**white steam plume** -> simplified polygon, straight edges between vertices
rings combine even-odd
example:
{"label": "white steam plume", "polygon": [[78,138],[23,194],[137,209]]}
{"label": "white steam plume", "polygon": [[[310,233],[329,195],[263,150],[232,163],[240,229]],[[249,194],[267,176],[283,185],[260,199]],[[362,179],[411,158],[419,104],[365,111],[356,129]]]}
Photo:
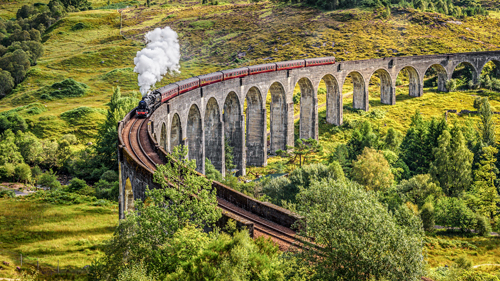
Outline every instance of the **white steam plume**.
{"label": "white steam plume", "polygon": [[178,41],[178,34],[168,26],[162,29],[157,28],[149,32],[145,35],[146,47],[140,51],[138,51],[134,60],[135,65],[134,72],[138,73],[138,84],[140,87],[140,93],[144,96],[155,83],[161,80],[164,75],[169,71],[171,75],[174,72],[179,72],[180,47]]}

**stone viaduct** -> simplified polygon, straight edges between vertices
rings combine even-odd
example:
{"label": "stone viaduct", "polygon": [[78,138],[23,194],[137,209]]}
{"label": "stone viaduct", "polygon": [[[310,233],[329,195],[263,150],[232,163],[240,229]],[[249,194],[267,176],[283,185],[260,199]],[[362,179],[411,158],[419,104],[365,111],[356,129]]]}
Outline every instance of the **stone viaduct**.
{"label": "stone viaduct", "polygon": [[[492,61],[500,67],[500,51],[485,52],[463,53],[387,58],[336,62],[335,64],[264,73],[220,82],[202,87],[180,95],[158,108],[151,116],[153,137],[167,151],[171,151],[176,145],[183,144],[189,147],[189,159],[196,159],[198,172],[205,173],[205,158],[210,159],[213,165],[223,173],[225,164],[224,149],[225,141],[233,148],[234,162],[239,174],[245,174],[245,166],[265,166],[267,162],[267,155],[281,149],[294,145],[293,91],[297,83],[300,87],[301,96],[300,105],[300,138],[318,138],[318,104],[317,93],[321,79],[325,82],[327,89],[326,122],[341,126],[343,118],[342,88],[347,76],[351,77],[353,84],[353,108],[367,111],[369,107],[368,94],[368,85],[372,76],[377,74],[380,79],[380,97],[383,104],[394,105],[396,101],[395,91],[397,75],[403,70],[407,71],[409,78],[409,95],[413,97],[423,96],[423,83],[425,72],[432,67],[438,74],[438,91],[446,91],[445,85],[446,79],[451,79],[454,70],[461,62],[473,68],[473,81],[477,83],[482,69],[487,62]],[[267,117],[266,102],[270,94],[270,128],[267,127]],[[268,128],[270,132],[269,140],[267,134]]]}

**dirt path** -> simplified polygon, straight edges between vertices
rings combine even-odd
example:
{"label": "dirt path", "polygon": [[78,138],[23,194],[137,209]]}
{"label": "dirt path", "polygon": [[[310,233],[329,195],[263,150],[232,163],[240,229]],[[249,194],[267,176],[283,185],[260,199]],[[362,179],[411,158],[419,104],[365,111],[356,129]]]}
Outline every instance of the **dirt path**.
{"label": "dirt path", "polygon": [[477,268],[483,266],[500,266],[500,264],[479,264],[481,265],[477,265],[473,266],[473,268]]}

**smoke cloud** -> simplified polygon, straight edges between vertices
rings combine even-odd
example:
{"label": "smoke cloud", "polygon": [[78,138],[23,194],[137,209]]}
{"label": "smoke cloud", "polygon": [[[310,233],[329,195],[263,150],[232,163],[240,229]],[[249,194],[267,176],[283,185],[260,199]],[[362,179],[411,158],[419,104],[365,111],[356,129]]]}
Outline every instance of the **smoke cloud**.
{"label": "smoke cloud", "polygon": [[138,51],[134,60],[135,67],[134,72],[138,73],[138,84],[140,87],[140,93],[144,96],[156,82],[160,81],[164,75],[168,72],[171,74],[174,72],[179,72],[180,67],[179,63],[180,55],[180,47],[178,41],[178,34],[168,26],[162,29],[157,28],[149,32],[145,35],[146,47],[140,51]]}

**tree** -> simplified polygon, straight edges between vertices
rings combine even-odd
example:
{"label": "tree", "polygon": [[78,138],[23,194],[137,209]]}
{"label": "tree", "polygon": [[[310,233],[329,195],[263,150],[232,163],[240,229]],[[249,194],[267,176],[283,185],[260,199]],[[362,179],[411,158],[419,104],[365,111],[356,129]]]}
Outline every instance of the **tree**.
{"label": "tree", "polygon": [[82,10],[87,10],[92,8],[91,5],[91,3],[87,0],[60,0],[60,2],[65,6],[63,7],[67,8],[71,6],[77,9]]}
{"label": "tree", "polygon": [[43,148],[42,144],[36,136],[30,132],[23,133],[19,130],[16,134],[15,143],[18,148],[23,158],[25,163],[33,165],[34,164],[39,164],[44,161],[40,157],[43,153]]}
{"label": "tree", "polygon": [[399,150],[399,146],[401,145],[401,133],[398,131],[397,131],[391,127],[387,132],[387,133],[384,140],[385,145],[384,146],[385,148],[393,151],[396,152]]}
{"label": "tree", "polygon": [[19,153],[18,148],[15,144],[15,135],[11,130],[7,130],[1,135],[0,142],[0,165],[11,164],[16,165],[14,164],[22,163],[23,158],[21,154]]}
{"label": "tree", "polygon": [[432,177],[428,174],[424,174],[422,175],[417,175],[408,180],[403,180],[397,187],[398,192],[408,201],[416,205],[421,208],[426,202],[428,197],[433,196],[434,200],[442,196],[442,189],[434,183]]}
{"label": "tree", "polygon": [[15,166],[15,176],[19,182],[22,182],[27,183],[31,182],[32,177],[31,170],[28,164],[22,163],[21,163]]}
{"label": "tree", "polygon": [[15,84],[14,85],[14,80],[11,75],[8,71],[0,70],[0,98],[10,93],[13,88],[14,88]]}
{"label": "tree", "polygon": [[391,215],[372,193],[367,193],[358,184],[347,181],[337,181],[330,179],[325,179],[313,183],[309,189],[304,189],[299,193],[297,206],[299,214],[303,216],[306,222],[300,232],[303,237],[312,237],[315,244],[322,248],[308,245],[299,255],[306,264],[313,268],[315,274],[312,279],[325,280],[419,280],[424,273],[424,260],[422,255],[423,243],[423,233],[420,219],[408,211],[396,211],[395,216]]}
{"label": "tree", "polygon": [[373,132],[370,122],[364,121],[359,129],[355,129],[352,134],[351,138],[347,144],[349,151],[349,155],[353,161],[357,156],[362,153],[365,147],[373,148],[378,149],[378,142],[379,136]]}
{"label": "tree", "polygon": [[447,90],[447,91],[452,92],[456,90],[457,86],[456,80],[454,79],[450,79],[445,82],[445,86]]}
{"label": "tree", "polygon": [[469,187],[472,179],[471,177],[473,154],[466,146],[464,137],[460,131],[457,133],[457,137],[452,141],[449,131],[444,131],[442,135],[439,138],[437,147],[433,149],[434,159],[435,159],[431,164],[429,172],[432,176],[440,185],[446,195],[451,196],[458,196]]}
{"label": "tree", "polygon": [[390,187],[392,184],[394,177],[391,171],[391,168],[388,162],[382,153],[370,148],[365,147],[362,154],[358,156],[357,160],[353,164],[351,175],[354,180],[363,185],[369,190],[374,190],[376,191]]}
{"label": "tree", "polygon": [[161,188],[146,191],[146,203],[138,199],[134,204],[135,210],[128,213],[125,220],[121,221],[112,238],[104,249],[105,257],[98,262],[98,267],[95,271],[100,275],[96,279],[114,279],[121,268],[125,265],[143,261],[149,272],[157,272],[163,275],[173,271],[177,265],[173,268],[171,263],[165,262],[169,257],[169,250],[174,245],[168,244],[176,235],[178,231],[192,224],[198,228],[215,223],[221,217],[221,211],[217,207],[217,200],[216,195],[212,188],[210,180],[204,177],[199,177],[195,171],[196,165],[194,161],[186,159],[187,149],[183,146],[174,147],[170,163],[166,165],[158,165],[154,175],[154,181],[159,184]]}
{"label": "tree", "polygon": [[483,148],[481,158],[478,164],[478,168],[475,172],[475,180],[471,192],[472,198],[468,197],[468,206],[477,213],[488,218],[493,219],[498,209],[497,205],[500,201],[500,199],[495,184],[497,169],[495,165],[496,159],[496,154],[498,153],[498,149],[491,146]]}
{"label": "tree", "polygon": [[133,97],[122,97],[121,92],[119,87],[116,88],[113,88],[113,93],[109,102],[108,105],[107,117],[105,121],[99,125],[95,148],[97,156],[96,162],[101,164],[110,169],[117,170],[117,165],[118,161],[117,156],[117,150],[116,148],[118,144],[117,125],[119,121],[123,119],[126,114],[134,108],[140,100]]}
{"label": "tree", "polygon": [[30,66],[30,62],[29,57],[23,50],[18,49],[13,52],[5,54],[0,60],[0,68],[4,70],[9,72],[13,78],[15,83],[18,84],[23,80]]}
{"label": "tree", "polygon": [[479,112],[480,122],[478,126],[481,133],[482,140],[483,146],[491,146],[496,144],[495,135],[495,126],[493,118],[493,112],[490,104],[487,98],[476,98],[474,102],[474,107],[478,109]]}
{"label": "tree", "polygon": [[427,124],[423,119],[418,109],[413,117],[412,115],[412,122],[404,138],[400,147],[401,153],[401,158],[408,167],[412,175],[419,174],[427,173],[432,157],[432,152],[429,152],[428,137],[428,128]]}
{"label": "tree", "polygon": [[289,157],[289,163],[296,163],[298,158],[299,166],[300,167],[307,162],[307,160],[311,158],[313,154],[320,153],[322,152],[323,148],[318,141],[312,138],[307,139],[297,139],[295,147],[287,146],[287,151],[279,150],[276,153],[282,157]]}

